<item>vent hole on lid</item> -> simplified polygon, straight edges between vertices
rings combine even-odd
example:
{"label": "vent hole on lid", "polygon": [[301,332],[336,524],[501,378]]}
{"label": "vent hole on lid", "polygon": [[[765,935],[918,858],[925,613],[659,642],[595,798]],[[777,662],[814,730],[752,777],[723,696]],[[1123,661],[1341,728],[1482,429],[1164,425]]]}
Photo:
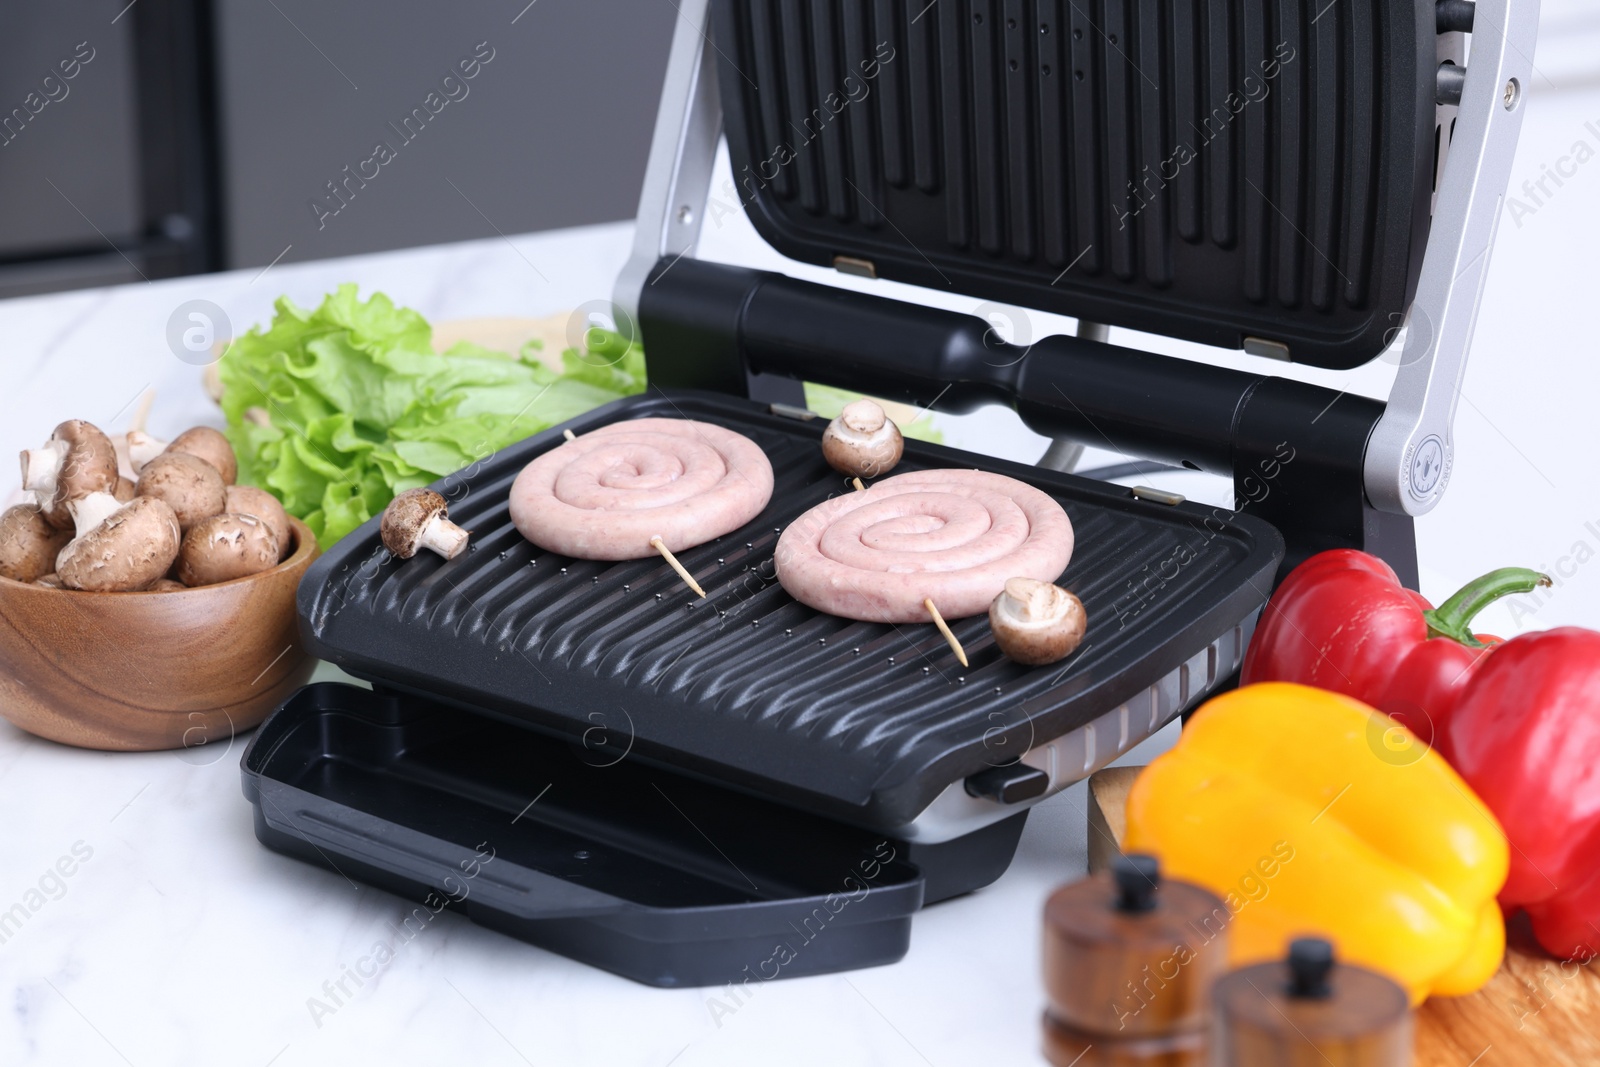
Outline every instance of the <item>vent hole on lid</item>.
{"label": "vent hole on lid", "polygon": [[1047,64],[1042,67],[1042,75],[1046,77],[1050,76],[1051,72],[1051,67]]}
{"label": "vent hole on lid", "polygon": [[981,12],[975,12],[973,16],[973,20],[975,24],[983,24],[983,16]]}
{"label": "vent hole on lid", "polygon": [[1081,41],[1083,38],[1083,32],[1081,28],[1073,30],[1073,39]]}
{"label": "vent hole on lid", "polygon": [[1017,60],[1013,59],[1008,62],[1008,69],[1014,72],[1019,69],[1019,64]]}
{"label": "vent hole on lid", "polygon": [[1050,31],[1049,23],[1041,23],[1040,28],[1040,33],[1043,35],[1048,35]]}
{"label": "vent hole on lid", "polygon": [[1016,29],[1017,23],[1014,18],[1008,18],[1006,23],[1007,29],[1012,30]]}
{"label": "vent hole on lid", "polygon": [[1074,75],[1077,81],[1083,81],[1085,76],[1083,70],[1075,70]]}
{"label": "vent hole on lid", "polygon": [[1111,45],[1116,46],[1118,43],[1118,36],[1113,34],[1109,36],[1108,40]]}

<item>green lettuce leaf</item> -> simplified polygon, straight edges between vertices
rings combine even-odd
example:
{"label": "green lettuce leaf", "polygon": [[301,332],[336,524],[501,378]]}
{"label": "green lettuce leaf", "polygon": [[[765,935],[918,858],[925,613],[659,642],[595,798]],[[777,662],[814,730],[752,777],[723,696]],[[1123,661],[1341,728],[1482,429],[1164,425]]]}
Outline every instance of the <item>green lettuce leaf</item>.
{"label": "green lettuce leaf", "polygon": [[644,354],[638,345],[592,330],[585,352],[570,349],[562,354],[563,372],[462,341],[441,356],[433,351],[431,325],[414,310],[397,307],[381,292],[362,302],[354,284],[345,284],[309,311],[280,298],[270,326],[254,329],[231,344],[219,366],[229,436],[239,456],[239,482],[269,490],[310,527],[324,549],[380,512],[397,492],[432,483],[530,435],[645,387]]}

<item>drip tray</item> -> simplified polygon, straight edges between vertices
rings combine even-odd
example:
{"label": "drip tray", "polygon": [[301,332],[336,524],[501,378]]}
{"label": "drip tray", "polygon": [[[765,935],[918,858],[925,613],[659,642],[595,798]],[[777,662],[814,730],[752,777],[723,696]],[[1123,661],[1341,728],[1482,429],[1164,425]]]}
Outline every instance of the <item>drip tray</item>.
{"label": "drip tray", "polygon": [[406,926],[417,929],[444,909],[557,953],[654,986],[703,986],[824,973],[897,962],[907,950],[912,913],[925,902],[984,886],[1002,874],[1016,848],[1025,812],[947,845],[914,845],[723,790],[491,718],[400,694],[324,682],[301,689],[259,729],[243,756],[244,793],[254,806],[257,837],[269,847],[419,902]]}

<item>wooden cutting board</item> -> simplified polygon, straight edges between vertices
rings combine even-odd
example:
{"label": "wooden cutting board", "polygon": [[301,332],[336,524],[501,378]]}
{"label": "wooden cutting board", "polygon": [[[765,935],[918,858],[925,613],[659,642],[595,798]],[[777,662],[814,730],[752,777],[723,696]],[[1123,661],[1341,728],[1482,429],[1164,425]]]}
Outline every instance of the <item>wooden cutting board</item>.
{"label": "wooden cutting board", "polygon": [[[1546,1067],[1593,1067],[1600,1062],[1600,964],[1581,965],[1552,959],[1535,944],[1525,921],[1520,917],[1508,925],[1508,951],[1499,971],[1483,989],[1466,997],[1428,999],[1417,1012],[1415,1063],[1418,1067],[1503,1067],[1537,1064]],[[1126,832],[1126,797],[1140,768],[1118,767],[1097,772],[1089,781],[1089,859],[1091,872],[1109,864]]]}

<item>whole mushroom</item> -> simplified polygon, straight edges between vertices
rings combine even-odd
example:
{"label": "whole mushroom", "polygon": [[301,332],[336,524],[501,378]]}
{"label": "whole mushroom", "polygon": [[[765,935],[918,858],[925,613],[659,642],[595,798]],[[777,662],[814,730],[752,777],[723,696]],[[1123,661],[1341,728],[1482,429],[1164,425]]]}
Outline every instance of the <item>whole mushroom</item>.
{"label": "whole mushroom", "polygon": [[208,463],[192,454],[167,452],[157,456],[142,467],[137,488],[140,497],[153,497],[164,500],[176,513],[181,528],[185,533],[198,522],[223,513],[226,507],[227,488],[220,473]]}
{"label": "whole mushroom", "polygon": [[253,515],[224,513],[201,521],[184,534],[178,555],[177,578],[187,587],[211,585],[260,573],[278,565],[279,546],[275,535],[265,522]]}
{"label": "whole mushroom", "polygon": [[237,457],[231,445],[222,433],[210,427],[189,428],[168,443],[141,431],[130,431],[127,436],[129,459],[134,470],[142,475],[145,466],[160,455],[185,454],[199,458],[217,470],[226,485],[233,485],[237,478]]}
{"label": "whole mushroom", "polygon": [[82,420],[69,420],[57,426],[48,441],[40,448],[21,452],[22,488],[34,492],[46,521],[59,529],[72,529],[74,524],[67,505],[93,492],[114,493],[119,477],[115,450],[109,438],[95,426]]}
{"label": "whole mushroom", "polygon": [[418,488],[404,492],[394,498],[383,513],[380,528],[381,541],[390,552],[402,559],[412,558],[421,548],[426,548],[448,559],[453,559],[466,549],[470,533],[449,520],[447,503],[441,495],[431,490]]}
{"label": "whole mushroom", "polygon": [[989,610],[990,625],[998,646],[1007,657],[1016,662],[1033,666],[1053,663],[1072,653],[1079,647],[1086,631],[1087,619],[1085,609],[1077,596],[1053,584],[1029,578],[1018,577],[1007,580],[1002,591],[991,604]]}
{"label": "whole mushroom", "polygon": [[0,576],[19,582],[36,582],[54,571],[56,558],[73,536],[72,530],[58,529],[47,522],[37,504],[21,504],[8,509],[0,517]]}
{"label": "whole mushroom", "polygon": [[122,505],[109,493],[97,491],[70,504],[79,532],[62,550],[56,561],[57,574],[65,588],[98,592],[144,590],[166,575],[177,555],[181,537],[176,515],[168,504],[154,497],[141,497]]}
{"label": "whole mushroom", "polygon": [[281,555],[287,555],[293,548],[292,528],[287,512],[275,496],[270,492],[251,486],[231,485],[226,488],[225,512],[233,514],[246,514],[255,516],[265,523],[273,532],[278,542]]}
{"label": "whole mushroom", "polygon": [[879,404],[869,399],[861,399],[845,405],[839,417],[830,422],[823,435],[822,444],[824,457],[829,466],[847,476],[867,478],[886,473],[899,462],[903,453],[903,439],[899,429]]}

